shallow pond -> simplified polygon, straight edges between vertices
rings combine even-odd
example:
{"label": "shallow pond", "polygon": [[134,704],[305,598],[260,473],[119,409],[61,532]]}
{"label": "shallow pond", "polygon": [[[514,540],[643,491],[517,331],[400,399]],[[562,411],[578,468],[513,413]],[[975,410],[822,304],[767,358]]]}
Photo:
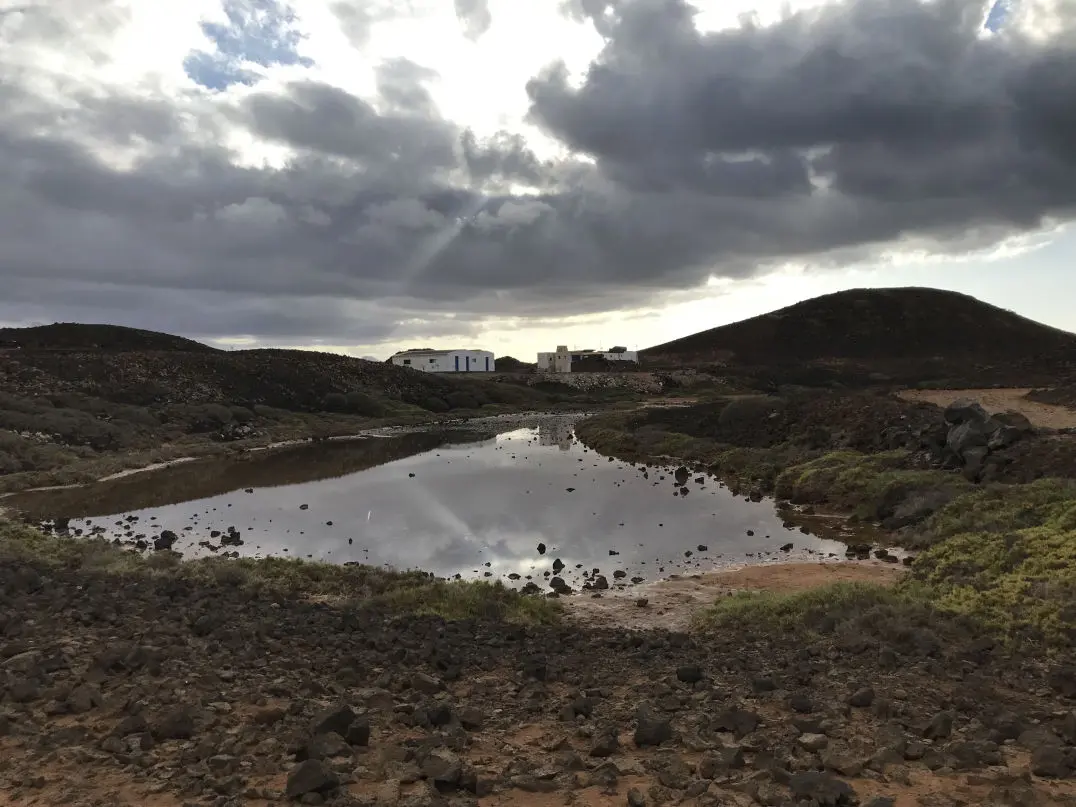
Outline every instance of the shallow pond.
{"label": "shallow pond", "polygon": [[611,460],[587,449],[574,438],[571,419],[550,417],[479,442],[445,443],[446,435],[422,434],[290,448],[236,460],[199,461],[73,490],[39,492],[4,501],[40,518],[65,516],[71,531],[94,532],[126,542],[149,542],[168,529],[178,537],[173,548],[188,557],[231,552],[252,556],[274,555],[425,569],[441,576],[488,577],[509,581],[544,580],[558,558],[566,567],[560,575],[573,588],[583,583],[582,574],[598,568],[612,582],[618,569],[626,580],[655,578],[727,565],[841,553],[844,545],[786,528],[772,501],[754,503],[732,494],[714,479],[693,474],[678,488],[673,469],[647,468]]}

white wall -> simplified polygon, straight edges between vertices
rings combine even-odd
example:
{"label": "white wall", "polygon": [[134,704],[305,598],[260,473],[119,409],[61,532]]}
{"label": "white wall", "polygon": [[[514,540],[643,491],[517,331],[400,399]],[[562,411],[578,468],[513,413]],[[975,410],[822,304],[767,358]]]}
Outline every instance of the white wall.
{"label": "white wall", "polygon": [[540,371],[551,372],[571,372],[571,352],[566,352],[558,351],[556,352],[541,352],[537,354],[536,369]]}
{"label": "white wall", "polygon": [[495,358],[493,352],[477,350],[455,350],[433,355],[426,354],[396,355],[392,356],[392,363],[397,366],[403,366],[423,372],[451,373],[456,372],[492,372],[495,368]]}

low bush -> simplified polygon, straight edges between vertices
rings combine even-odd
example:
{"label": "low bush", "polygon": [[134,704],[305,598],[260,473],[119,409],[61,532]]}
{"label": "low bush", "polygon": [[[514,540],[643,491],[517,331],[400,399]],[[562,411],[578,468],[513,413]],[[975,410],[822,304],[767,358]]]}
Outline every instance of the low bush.
{"label": "low bush", "polygon": [[420,404],[421,408],[434,413],[443,413],[449,411],[449,405],[444,399],[434,396],[430,396],[423,399]]}
{"label": "low bush", "polygon": [[496,582],[474,581],[443,581],[420,571],[395,571],[366,566],[342,566],[282,558],[244,559],[209,558],[183,562],[175,553],[159,552],[142,555],[116,546],[100,538],[65,538],[47,535],[35,529],[0,519],[0,563],[24,562],[46,567],[115,577],[120,586],[124,577],[139,576],[180,579],[208,586],[235,587],[294,595],[315,595],[337,597],[345,607],[377,609],[389,613],[435,614],[447,619],[477,618],[526,623],[549,623],[557,620],[561,610],[557,603],[544,597],[523,595]]}

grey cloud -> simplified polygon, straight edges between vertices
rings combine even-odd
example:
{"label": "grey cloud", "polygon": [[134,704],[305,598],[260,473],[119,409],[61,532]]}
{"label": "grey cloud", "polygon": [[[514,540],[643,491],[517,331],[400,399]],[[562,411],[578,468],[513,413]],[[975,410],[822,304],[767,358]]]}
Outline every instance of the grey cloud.
{"label": "grey cloud", "polygon": [[433,117],[437,115],[436,105],[426,85],[440,77],[436,71],[402,57],[389,60],[378,66],[375,72],[378,92],[382,100],[396,110],[427,115]]}
{"label": "grey cloud", "polygon": [[362,49],[367,45],[374,29],[378,24],[395,19],[420,15],[424,10],[424,4],[415,0],[337,0],[330,4],[330,9],[336,17],[342,31],[355,48]]}
{"label": "grey cloud", "polygon": [[[406,113],[379,114],[370,103],[334,86],[314,81],[301,81],[290,84],[288,95],[273,93],[254,93],[242,103],[241,120],[261,137],[313,152],[351,159],[382,175],[417,174],[421,175],[456,166],[457,127],[437,117],[419,117]],[[396,88],[402,84],[397,78]]]}
{"label": "grey cloud", "polygon": [[969,0],[857,0],[796,14],[768,28],[753,25],[701,35],[691,24],[693,9],[682,0],[582,1],[568,11],[591,19],[606,38],[606,46],[579,89],[572,88],[563,66],[555,65],[529,83],[532,121],[575,149],[594,158],[603,174],[626,188],[703,193],[711,200],[744,196],[772,200],[762,210],[746,202],[729,211],[746,236],[710,246],[715,261],[813,254],[913,234],[944,240],[968,226],[996,223],[1018,229],[1035,226],[1047,216],[1070,217],[1076,209],[1076,113],[1068,100],[1076,94],[1076,4],[1062,0],[1074,13],[1061,21],[1070,26],[1043,45],[1012,31],[994,39],[981,36],[986,4]]}
{"label": "grey cloud", "polygon": [[477,40],[488,31],[492,23],[492,16],[488,6],[488,0],[454,0],[456,15],[463,27],[464,35],[473,40]]}
{"label": "grey cloud", "polygon": [[[407,59],[390,60],[377,69],[377,98],[365,99],[309,79],[272,92],[256,87],[236,99],[193,92],[169,99],[75,86],[60,108],[15,80],[0,83],[6,114],[0,118],[0,279],[8,320],[23,310],[158,326],[196,336],[235,333],[309,341],[343,334],[355,343],[412,334],[415,319],[429,319],[445,333],[484,316],[558,316],[660,302],[663,293],[689,288],[710,273],[744,278],[773,262],[796,258],[824,266],[865,259],[897,238],[921,239],[941,251],[965,250],[1076,212],[1076,113],[1067,101],[1076,91],[1076,49],[1072,25],[1041,41],[1012,33],[982,39],[974,22],[984,5],[956,0],[862,0],[794,15],[774,26],[698,34],[686,4],[673,0],[584,1],[574,13],[596,16],[607,45],[579,87],[556,65],[530,81],[531,119],[582,157],[540,160],[519,133],[502,132],[485,139],[440,115],[427,89],[435,74]],[[281,166],[244,164],[224,144],[235,127],[296,152]],[[27,76],[35,68],[6,43],[0,26],[0,76]],[[97,155],[133,152],[123,168]]]}
{"label": "grey cloud", "polygon": [[481,140],[472,131],[466,130],[461,137],[463,158],[472,178],[480,184],[502,181],[507,182],[522,182],[536,187],[546,185],[555,179],[556,167],[542,163],[528,147],[525,139],[521,135],[505,131],[498,132],[492,137]]}

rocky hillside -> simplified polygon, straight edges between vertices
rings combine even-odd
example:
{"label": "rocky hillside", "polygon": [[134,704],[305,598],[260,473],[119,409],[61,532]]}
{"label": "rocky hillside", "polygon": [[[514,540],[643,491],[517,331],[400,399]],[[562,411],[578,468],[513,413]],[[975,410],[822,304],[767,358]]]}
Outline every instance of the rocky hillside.
{"label": "rocky hillside", "polygon": [[958,378],[992,383],[1045,382],[1059,371],[1071,372],[1076,366],[1076,335],[1041,324],[963,294],[927,288],[898,288],[894,289],[856,289],[818,297],[760,316],[695,334],[642,351],[644,360],[652,365],[697,365],[720,364],[743,367],[788,368],[790,382],[809,383],[812,374],[822,377],[857,376],[890,376],[910,383]]}
{"label": "rocky hillside", "polygon": [[0,328],[0,347],[16,347],[26,350],[81,350],[126,351],[164,350],[168,351],[211,352],[217,349],[193,340],[168,334],[120,326],[101,324],[57,323],[51,325],[21,328]]}
{"label": "rocky hillside", "polygon": [[39,328],[6,330],[0,345],[0,489],[15,490],[28,486],[64,484],[180,455],[196,455],[219,443],[256,440],[266,442],[351,433],[386,419],[412,421],[440,413],[475,414],[547,407],[552,396],[523,385],[434,375],[386,364],[333,354],[294,350],[221,351],[179,337],[107,326],[58,325]]}
{"label": "rocky hillside", "polygon": [[243,407],[265,406],[294,411],[321,411],[347,408],[333,396],[363,393],[387,403],[401,402],[436,411],[471,407],[492,401],[516,403],[526,391],[442,376],[423,374],[388,364],[311,351],[269,349],[222,351],[180,337],[111,326],[65,324],[36,328],[0,330],[0,341],[19,348],[0,351],[0,389],[12,395],[27,397],[79,393],[116,403],[139,406],[218,403]]}

